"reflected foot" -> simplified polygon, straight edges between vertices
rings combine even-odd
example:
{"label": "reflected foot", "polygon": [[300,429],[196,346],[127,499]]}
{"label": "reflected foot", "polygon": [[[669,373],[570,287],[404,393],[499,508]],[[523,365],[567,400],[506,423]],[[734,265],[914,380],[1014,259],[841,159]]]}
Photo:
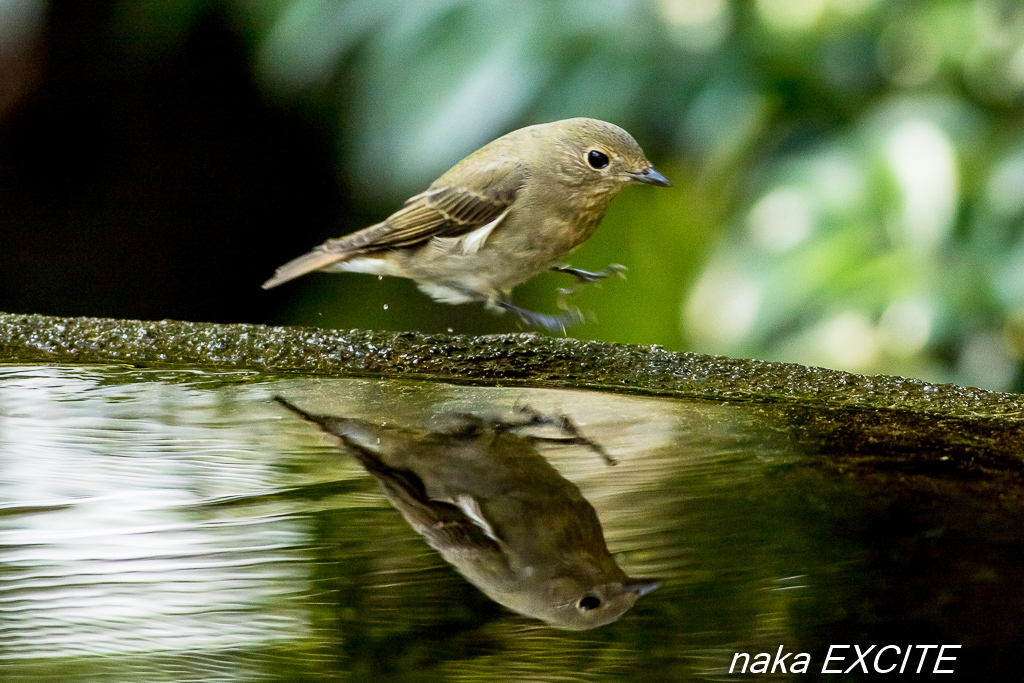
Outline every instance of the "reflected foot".
{"label": "reflected foot", "polygon": [[601,457],[607,465],[616,465],[617,461],[598,443],[584,436],[578,427],[568,415],[546,415],[528,406],[524,406],[518,410],[523,417],[519,422],[498,423],[508,429],[531,427],[555,427],[568,436],[556,437],[549,437],[534,435],[529,435],[525,437],[535,441],[586,446]]}
{"label": "reflected foot", "polygon": [[[517,414],[510,419],[491,417],[483,417],[469,413],[439,413],[430,420],[431,431],[448,435],[456,438],[475,439],[486,433],[513,433],[519,437],[530,441],[585,446],[598,455],[609,465],[616,465],[617,461],[598,443],[584,436],[578,427],[568,415],[547,415],[528,406],[517,408]],[[561,431],[566,436],[547,436],[531,434],[520,434],[519,431],[539,427],[552,427]]]}

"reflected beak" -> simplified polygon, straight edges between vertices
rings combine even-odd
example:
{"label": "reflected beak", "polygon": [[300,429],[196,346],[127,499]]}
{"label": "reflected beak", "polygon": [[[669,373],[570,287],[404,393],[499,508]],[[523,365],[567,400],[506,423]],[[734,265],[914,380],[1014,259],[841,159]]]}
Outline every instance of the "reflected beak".
{"label": "reflected beak", "polygon": [[635,593],[639,596],[644,596],[660,587],[662,582],[660,579],[640,579],[627,577],[623,584],[623,590]]}
{"label": "reflected beak", "polygon": [[650,166],[642,171],[630,174],[633,180],[637,182],[664,187],[670,187],[671,183],[661,174]]}

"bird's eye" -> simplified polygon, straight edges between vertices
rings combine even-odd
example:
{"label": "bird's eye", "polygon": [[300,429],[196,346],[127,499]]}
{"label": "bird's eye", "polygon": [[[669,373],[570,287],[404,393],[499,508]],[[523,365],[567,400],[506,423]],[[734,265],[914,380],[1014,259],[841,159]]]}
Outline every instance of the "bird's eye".
{"label": "bird's eye", "polygon": [[596,169],[602,169],[608,166],[609,162],[609,159],[607,155],[597,150],[590,150],[587,156],[587,160],[590,166]]}
{"label": "bird's eye", "polygon": [[589,611],[600,607],[602,603],[600,598],[592,595],[586,595],[580,599],[577,604],[578,608],[582,611]]}

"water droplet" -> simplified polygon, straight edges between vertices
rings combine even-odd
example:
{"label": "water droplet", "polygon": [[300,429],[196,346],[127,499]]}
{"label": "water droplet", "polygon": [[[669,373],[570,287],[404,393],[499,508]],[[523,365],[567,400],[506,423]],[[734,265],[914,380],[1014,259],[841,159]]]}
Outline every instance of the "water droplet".
{"label": "water droplet", "polygon": [[389,305],[388,304],[384,304],[383,307],[384,310],[388,310],[389,309]]}
{"label": "water droplet", "polygon": [[383,276],[382,275],[378,275],[378,280],[381,281],[383,280]]}
{"label": "water droplet", "polygon": [[448,333],[453,333],[453,328],[450,327],[446,329]]}

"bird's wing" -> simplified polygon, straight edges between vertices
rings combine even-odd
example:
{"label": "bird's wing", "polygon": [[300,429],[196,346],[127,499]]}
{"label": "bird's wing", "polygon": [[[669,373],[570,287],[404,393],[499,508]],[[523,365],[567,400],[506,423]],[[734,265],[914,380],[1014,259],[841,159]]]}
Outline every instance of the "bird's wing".
{"label": "bird's wing", "polygon": [[322,248],[326,251],[354,251],[363,254],[386,249],[414,246],[435,237],[457,237],[483,227],[502,216],[513,203],[525,179],[525,168],[516,164],[501,164],[481,169],[479,174],[485,182],[474,182],[474,187],[444,183],[441,179],[424,192],[409,198],[403,207],[379,224],[345,237],[325,243]]}
{"label": "bird's wing", "polygon": [[[307,253],[278,268],[274,276],[263,285],[266,290],[307,273],[350,258],[396,248],[415,246],[436,237],[458,237],[501,220],[513,203],[527,177],[526,167],[514,162],[500,161],[482,166],[473,164],[456,166],[453,170],[464,170],[454,178],[448,172],[425,191],[412,197],[397,211],[384,221],[338,239],[329,240]],[[457,182],[459,177],[466,178],[468,182]]]}
{"label": "bird's wing", "polygon": [[389,500],[413,528],[434,548],[442,552],[464,549],[474,552],[501,553],[501,544],[488,524],[472,514],[467,514],[465,501],[454,503],[430,498],[420,477],[411,471],[388,466],[373,452],[342,436],[342,441],[353,453],[363,466],[380,484],[385,491]]}

